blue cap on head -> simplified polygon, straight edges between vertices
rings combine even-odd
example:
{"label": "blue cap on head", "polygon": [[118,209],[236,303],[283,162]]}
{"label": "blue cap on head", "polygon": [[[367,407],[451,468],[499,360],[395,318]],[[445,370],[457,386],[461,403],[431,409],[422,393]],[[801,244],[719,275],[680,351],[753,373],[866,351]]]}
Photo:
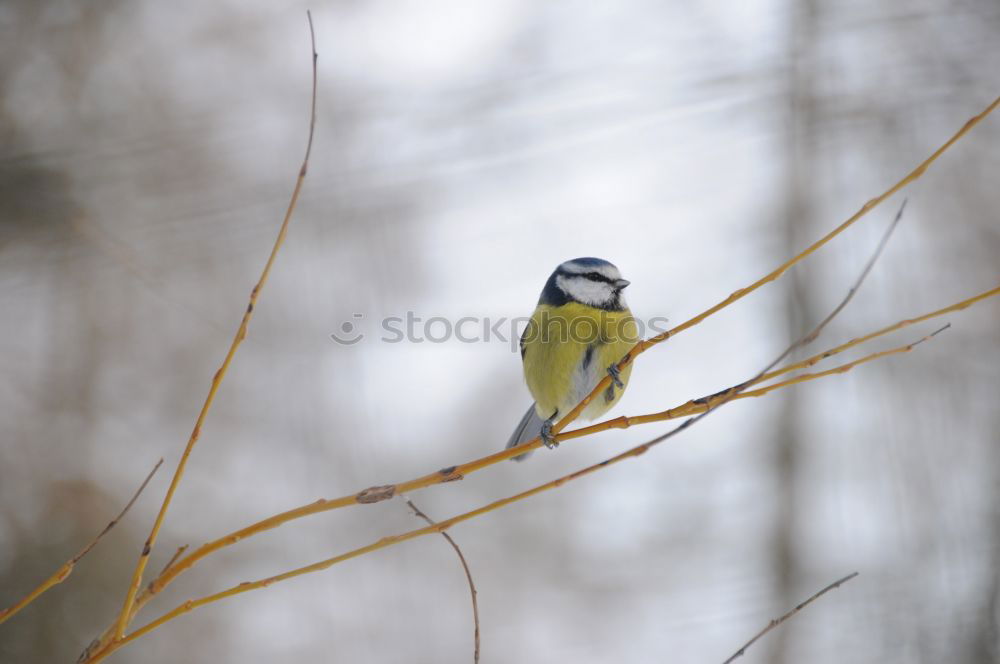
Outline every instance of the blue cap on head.
{"label": "blue cap on head", "polygon": [[580,257],[565,262],[561,265],[565,265],[571,263],[586,267],[614,266],[613,264],[606,260],[594,257]]}

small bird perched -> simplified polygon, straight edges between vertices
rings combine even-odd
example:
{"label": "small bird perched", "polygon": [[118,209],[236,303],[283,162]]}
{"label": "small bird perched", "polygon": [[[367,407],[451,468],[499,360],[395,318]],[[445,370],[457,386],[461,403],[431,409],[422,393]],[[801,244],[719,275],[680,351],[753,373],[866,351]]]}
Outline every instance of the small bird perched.
{"label": "small bird perched", "polygon": [[[623,392],[631,371],[630,365],[619,372],[617,364],[638,340],[637,325],[620,292],[631,283],[623,278],[615,265],[599,258],[584,257],[567,261],[559,265],[546,282],[535,310],[521,338],[520,347],[526,383],[535,401],[522,418],[506,445],[508,449],[539,436],[548,448],[558,445],[551,433],[553,422],[567,413],[592,391],[605,374],[611,374],[612,383],[604,393],[595,397],[580,414],[587,419],[597,418],[612,407]],[[521,461],[527,453],[513,458]]]}

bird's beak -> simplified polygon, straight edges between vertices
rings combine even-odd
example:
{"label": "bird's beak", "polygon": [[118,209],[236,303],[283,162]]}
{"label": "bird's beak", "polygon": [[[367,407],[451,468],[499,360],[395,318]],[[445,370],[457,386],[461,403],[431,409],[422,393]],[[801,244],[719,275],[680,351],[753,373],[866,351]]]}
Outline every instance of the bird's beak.
{"label": "bird's beak", "polygon": [[614,282],[615,290],[621,290],[625,288],[630,285],[630,281],[623,279],[619,279]]}

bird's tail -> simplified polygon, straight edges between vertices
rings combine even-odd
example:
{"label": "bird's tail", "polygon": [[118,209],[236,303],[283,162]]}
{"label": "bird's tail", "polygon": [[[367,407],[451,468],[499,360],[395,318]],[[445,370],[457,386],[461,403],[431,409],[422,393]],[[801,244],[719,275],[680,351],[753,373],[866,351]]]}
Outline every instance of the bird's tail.
{"label": "bird's tail", "polygon": [[[543,421],[537,414],[534,402],[521,419],[506,445],[506,449],[510,448],[537,437],[540,433]],[[521,461],[527,458],[531,453],[530,451],[511,458],[516,461]]]}

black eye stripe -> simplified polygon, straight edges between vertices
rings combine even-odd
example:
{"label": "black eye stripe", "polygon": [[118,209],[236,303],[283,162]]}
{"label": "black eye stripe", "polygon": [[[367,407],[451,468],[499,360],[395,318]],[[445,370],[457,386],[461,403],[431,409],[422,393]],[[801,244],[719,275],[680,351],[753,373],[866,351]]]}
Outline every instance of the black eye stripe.
{"label": "black eye stripe", "polygon": [[598,272],[590,272],[583,275],[586,278],[593,281],[598,281],[606,283],[612,283],[611,279]]}
{"label": "black eye stripe", "polygon": [[601,282],[611,284],[612,284],[616,281],[596,271],[581,273],[570,272],[562,269],[557,271],[557,274],[570,278],[583,278],[588,280]]}

